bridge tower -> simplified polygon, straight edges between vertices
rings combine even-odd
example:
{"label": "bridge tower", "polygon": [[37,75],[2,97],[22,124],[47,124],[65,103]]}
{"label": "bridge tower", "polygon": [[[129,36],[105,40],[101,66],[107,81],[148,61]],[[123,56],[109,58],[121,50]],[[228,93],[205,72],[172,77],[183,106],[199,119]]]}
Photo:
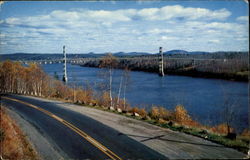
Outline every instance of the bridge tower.
{"label": "bridge tower", "polygon": [[159,47],[159,59],[158,57],[159,61],[159,76],[162,76],[163,78],[164,74],[164,69],[163,56],[162,47]]}
{"label": "bridge tower", "polygon": [[64,73],[62,81],[63,80],[66,84],[68,80],[67,76],[67,72],[66,61],[67,63],[66,57],[65,46],[63,46],[64,62]]}
{"label": "bridge tower", "polygon": [[192,63],[192,64],[195,69],[196,63],[195,58],[194,60],[193,58]]}

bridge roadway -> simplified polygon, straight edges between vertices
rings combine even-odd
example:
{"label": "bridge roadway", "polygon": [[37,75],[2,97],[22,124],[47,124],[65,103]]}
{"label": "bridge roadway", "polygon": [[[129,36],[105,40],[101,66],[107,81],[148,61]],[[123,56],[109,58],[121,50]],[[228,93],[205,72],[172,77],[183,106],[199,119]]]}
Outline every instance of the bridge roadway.
{"label": "bridge roadway", "polygon": [[[225,62],[229,60],[225,59],[210,59],[192,58],[173,58],[165,57],[164,60],[172,60],[189,61],[193,61],[193,63],[200,61],[216,61]],[[26,64],[30,63],[43,64],[51,64],[58,63],[62,63],[65,61],[62,59],[55,59],[53,60],[28,60],[30,61],[23,60],[25,61],[20,60],[19,62]],[[96,60],[100,60],[103,58],[99,57],[101,58],[77,58],[67,59],[67,63],[76,64],[83,64],[87,62]],[[135,60],[139,59],[140,61],[145,60],[150,60],[154,61],[157,60],[158,62],[158,57],[129,57],[123,58],[125,57],[120,57],[117,59],[122,60]]]}

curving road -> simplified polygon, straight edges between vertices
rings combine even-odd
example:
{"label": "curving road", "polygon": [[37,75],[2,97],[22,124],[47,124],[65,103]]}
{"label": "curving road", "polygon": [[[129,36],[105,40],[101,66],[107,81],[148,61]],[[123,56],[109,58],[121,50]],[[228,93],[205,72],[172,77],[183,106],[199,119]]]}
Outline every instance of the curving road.
{"label": "curving road", "polygon": [[144,145],[126,136],[121,136],[120,132],[106,126],[95,120],[76,112],[61,108],[53,103],[49,103],[29,98],[13,95],[8,95],[2,96],[2,103],[9,107],[35,126],[39,131],[43,133],[45,137],[49,139],[51,144],[52,143],[61,149],[67,156],[67,158],[76,159],[127,159],[131,158],[140,159],[165,159],[167,158]]}
{"label": "curving road", "polygon": [[14,95],[3,95],[1,102],[24,119],[36,129],[56,150],[60,150],[62,157],[68,159],[184,159],[192,159],[197,158],[201,159],[242,158],[245,156],[244,154],[232,149],[195,137],[181,133],[175,132],[157,127],[122,116],[94,109],[65,103],[61,102],[26,96]]}

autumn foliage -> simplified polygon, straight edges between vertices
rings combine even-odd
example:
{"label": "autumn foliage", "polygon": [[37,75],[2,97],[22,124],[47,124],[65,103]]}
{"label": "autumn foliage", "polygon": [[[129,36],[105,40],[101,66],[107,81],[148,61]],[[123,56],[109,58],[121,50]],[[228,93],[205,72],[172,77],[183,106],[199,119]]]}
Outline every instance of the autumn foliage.
{"label": "autumn foliage", "polygon": [[149,114],[151,118],[155,119],[159,119],[159,114],[160,116],[159,110],[160,109],[156,107],[152,107],[150,113]]}
{"label": "autumn foliage", "polygon": [[22,159],[28,160],[39,159],[38,155],[36,153],[25,137],[25,136],[20,129],[19,129],[14,120],[9,117],[5,112],[1,106],[0,110],[0,114],[1,114],[0,118],[1,124],[0,128],[1,132],[0,147],[0,155],[1,155],[3,159],[13,160]]}
{"label": "autumn foliage", "polygon": [[170,111],[163,107],[161,107],[153,106],[150,111],[149,114],[151,117],[151,118],[159,120],[160,119],[165,120],[169,121],[167,120],[172,120],[174,119],[174,115],[173,112]]}
{"label": "autumn foliage", "polygon": [[175,120],[179,123],[183,125],[191,126],[195,127],[199,127],[201,125],[198,122],[194,121],[188,113],[186,109],[185,110],[184,106],[180,105],[177,105],[175,109],[174,116],[175,116]]}
{"label": "autumn foliage", "polygon": [[188,121],[191,121],[191,119],[186,110],[182,105],[177,105],[175,109],[175,119],[177,122],[184,123]]}
{"label": "autumn foliage", "polygon": [[46,90],[47,92],[49,78],[38,65],[34,64],[30,64],[29,67],[22,66],[19,62],[16,62],[6,61],[0,64],[0,88],[1,92],[6,93],[11,93],[26,94],[38,96],[46,95]]}
{"label": "autumn foliage", "polygon": [[[228,134],[228,125],[225,123],[221,123],[223,124],[220,124],[211,128],[211,131],[216,133],[223,134]],[[231,134],[234,130],[234,129],[230,127],[230,132]]]}
{"label": "autumn foliage", "polygon": [[77,101],[83,103],[81,104],[86,104],[95,103],[95,100],[93,98],[93,93],[91,89],[86,89],[86,90],[78,88],[71,88],[60,81],[48,76],[40,67],[39,65],[32,63],[27,66],[25,66],[18,62],[7,61],[0,63],[0,93],[11,93],[29,95],[46,97],[50,97],[64,99],[73,102]]}
{"label": "autumn foliage", "polygon": [[142,108],[134,107],[129,110],[131,113],[137,113],[143,118],[145,118],[147,115],[147,110],[146,112],[145,108]]}

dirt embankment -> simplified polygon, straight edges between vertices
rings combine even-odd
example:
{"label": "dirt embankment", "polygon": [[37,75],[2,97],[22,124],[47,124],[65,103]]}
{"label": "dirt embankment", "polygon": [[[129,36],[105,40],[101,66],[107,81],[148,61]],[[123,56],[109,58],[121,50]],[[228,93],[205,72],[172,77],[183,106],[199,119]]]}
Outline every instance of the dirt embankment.
{"label": "dirt embankment", "polygon": [[2,106],[0,109],[0,114],[1,114],[0,118],[1,122],[0,131],[0,151],[1,159],[5,159],[14,160],[18,159],[33,160],[37,160],[41,159],[38,155],[37,153],[26,138],[22,131],[20,129],[17,125],[15,121],[8,116],[4,108]]}

